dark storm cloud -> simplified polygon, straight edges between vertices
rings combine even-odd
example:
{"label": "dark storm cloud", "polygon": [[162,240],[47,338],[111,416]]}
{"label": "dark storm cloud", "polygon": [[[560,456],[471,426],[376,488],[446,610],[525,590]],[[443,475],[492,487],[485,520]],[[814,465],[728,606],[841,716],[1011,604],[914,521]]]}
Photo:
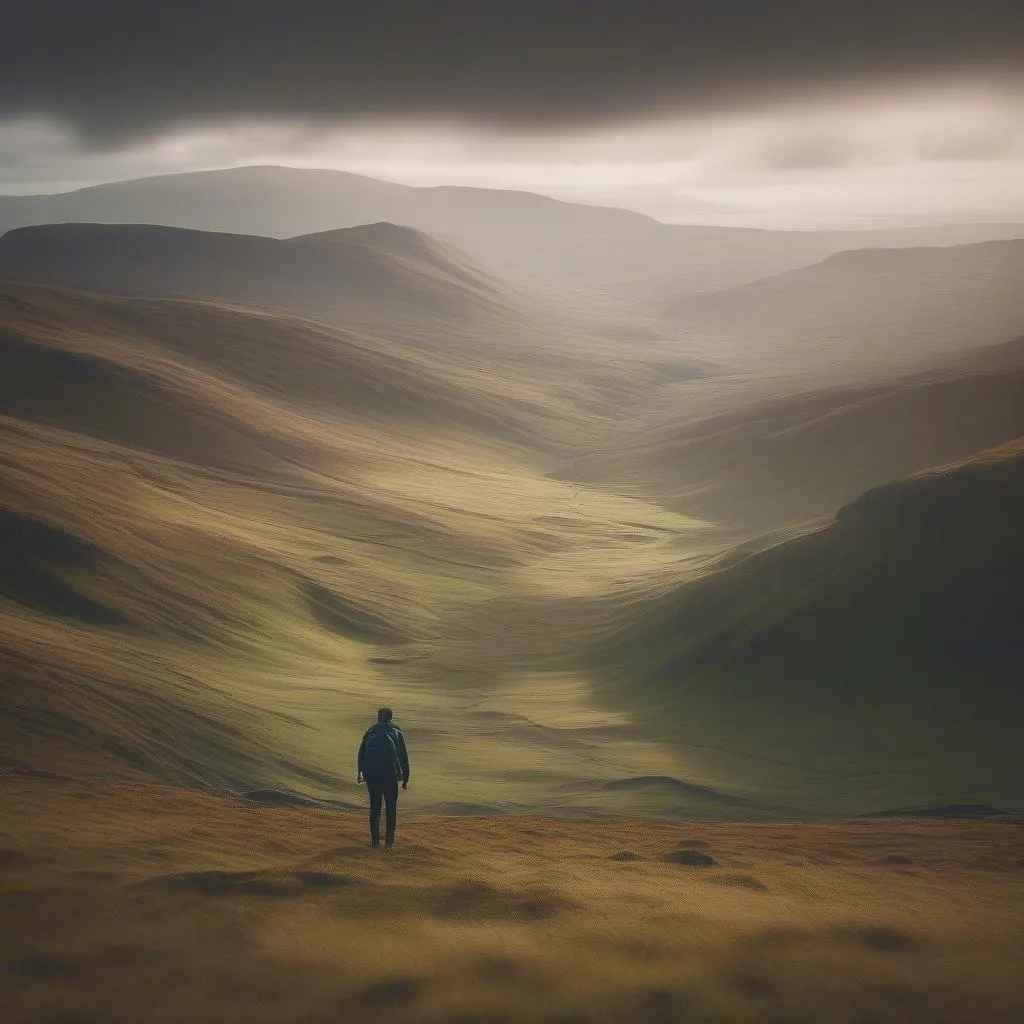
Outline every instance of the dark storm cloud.
{"label": "dark storm cloud", "polygon": [[103,0],[5,0],[0,61],[0,116],[41,116],[60,120],[94,142],[118,142],[178,125],[229,118],[296,118],[322,120],[442,117],[533,129],[580,124],[637,115],[710,110],[810,95],[821,89],[867,86],[936,75],[1001,76],[1019,72],[1024,38],[1024,0],[704,0],[591,0],[587,2],[474,0],[363,0],[202,0],[107,2]]}

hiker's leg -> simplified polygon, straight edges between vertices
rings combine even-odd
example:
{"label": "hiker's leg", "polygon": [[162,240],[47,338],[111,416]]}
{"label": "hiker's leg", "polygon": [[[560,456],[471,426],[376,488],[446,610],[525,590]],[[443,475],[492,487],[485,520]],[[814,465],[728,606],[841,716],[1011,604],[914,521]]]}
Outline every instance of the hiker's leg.
{"label": "hiker's leg", "polygon": [[386,822],[385,841],[388,846],[394,843],[397,813],[398,785],[397,779],[393,779],[386,783],[383,793],[386,807]]}
{"label": "hiker's leg", "polygon": [[379,781],[367,779],[370,803],[370,833],[371,841],[375,846],[380,844],[380,822],[381,808],[384,791]]}

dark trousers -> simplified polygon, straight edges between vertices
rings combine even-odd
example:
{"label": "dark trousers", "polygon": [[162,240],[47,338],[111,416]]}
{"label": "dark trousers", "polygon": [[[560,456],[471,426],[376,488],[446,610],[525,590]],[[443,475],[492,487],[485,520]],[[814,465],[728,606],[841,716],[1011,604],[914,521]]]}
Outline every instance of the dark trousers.
{"label": "dark trousers", "polygon": [[395,777],[367,777],[366,781],[369,793],[370,805],[370,834],[372,843],[380,844],[380,820],[382,801],[386,807],[385,841],[389,846],[394,842],[397,812],[398,791],[399,783]]}

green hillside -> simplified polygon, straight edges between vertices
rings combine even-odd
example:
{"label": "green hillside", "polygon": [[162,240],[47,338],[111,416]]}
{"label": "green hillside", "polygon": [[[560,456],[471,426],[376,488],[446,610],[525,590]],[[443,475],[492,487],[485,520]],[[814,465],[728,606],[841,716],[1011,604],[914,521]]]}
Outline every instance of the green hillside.
{"label": "green hillside", "polygon": [[694,759],[752,777],[753,762],[760,762],[758,788],[799,790],[807,805],[862,812],[870,807],[955,802],[1022,806],[1024,694],[1020,684],[1024,655],[1018,617],[1024,585],[1024,547],[1019,526],[1024,508],[1024,448],[1018,441],[960,463],[873,490],[842,509],[832,525],[747,557],[732,556],[703,577],[631,611],[631,622],[601,644],[598,662],[612,702],[628,701],[668,740],[692,746]]}
{"label": "green hillside", "polygon": [[728,381],[713,377],[684,386],[632,429],[615,432],[567,464],[565,474],[600,485],[655,496],[674,509],[747,532],[757,532],[828,517],[865,490],[935,465],[957,460],[1011,440],[1024,433],[1024,351],[1019,342],[961,353],[931,370],[876,381],[804,390],[791,383],[765,398],[754,384],[748,392],[731,392]]}

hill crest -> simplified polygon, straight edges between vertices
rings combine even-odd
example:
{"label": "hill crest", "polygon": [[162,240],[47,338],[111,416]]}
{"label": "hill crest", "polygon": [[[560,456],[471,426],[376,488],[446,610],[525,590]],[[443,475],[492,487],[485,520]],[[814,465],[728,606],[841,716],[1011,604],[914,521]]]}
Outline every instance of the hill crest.
{"label": "hill crest", "polygon": [[438,245],[421,233],[394,227],[343,230],[322,236],[286,239],[144,224],[65,223],[16,228],[0,237],[0,275],[119,294],[167,295],[217,300],[315,315],[351,316],[357,322],[377,309],[387,309],[394,318],[400,318],[403,307],[421,316],[465,316],[481,310],[512,306],[516,299],[499,281],[449,246]]}

